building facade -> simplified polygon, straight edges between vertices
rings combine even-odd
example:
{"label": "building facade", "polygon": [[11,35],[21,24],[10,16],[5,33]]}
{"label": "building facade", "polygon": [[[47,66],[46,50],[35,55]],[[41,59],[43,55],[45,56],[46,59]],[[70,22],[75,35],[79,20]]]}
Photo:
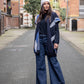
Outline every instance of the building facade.
{"label": "building facade", "polygon": [[67,24],[66,29],[70,30],[71,31],[84,31],[84,0],[67,0],[67,18],[66,22]]}
{"label": "building facade", "polygon": [[0,0],[0,12],[1,10],[0,17],[0,25],[1,23],[0,28],[0,34],[4,33],[6,29],[7,30],[13,28],[19,28],[20,23],[19,22],[20,17],[19,16],[19,0]]}
{"label": "building facade", "polygon": [[[60,18],[61,19],[60,27],[61,25],[61,27],[65,27],[65,19],[63,22],[62,17],[60,17],[60,12],[61,9],[65,9],[66,10],[67,5],[66,0],[50,0],[51,6],[53,10],[54,11],[55,11]],[[66,12],[65,13],[66,15]]]}
{"label": "building facade", "polygon": [[59,11],[60,3],[59,5],[59,0],[50,0],[51,6],[53,11],[57,13],[59,17],[60,14]]}
{"label": "building facade", "polygon": [[65,14],[64,16],[60,17],[61,19],[61,25],[59,26],[64,27],[66,26],[66,20],[67,19],[63,20],[62,21],[62,17],[65,17],[66,18],[66,13],[67,6],[67,0],[59,0],[60,10],[63,10],[61,11],[66,12],[63,14]]}
{"label": "building facade", "polygon": [[24,9],[25,8],[23,8],[25,4],[25,0],[20,0],[20,21],[21,27],[32,27],[32,15],[29,14],[31,13],[27,13]]}
{"label": "building facade", "polygon": [[84,31],[84,23],[83,25],[84,21],[84,0],[50,0],[52,8],[58,15],[59,17],[60,15],[60,10],[61,8],[65,8],[66,10],[66,17],[65,21],[62,21],[61,17],[60,16],[61,22],[61,26],[67,27],[66,28],[67,30],[72,31]]}
{"label": "building facade", "polygon": [[67,0],[59,0],[60,8],[66,8],[67,6]]}

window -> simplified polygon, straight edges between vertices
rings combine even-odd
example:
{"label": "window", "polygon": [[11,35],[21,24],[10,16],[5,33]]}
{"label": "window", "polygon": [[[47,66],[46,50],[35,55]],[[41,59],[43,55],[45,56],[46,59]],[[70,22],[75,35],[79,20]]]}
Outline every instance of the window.
{"label": "window", "polygon": [[80,0],[79,12],[79,14],[80,16],[84,16],[84,0]]}
{"label": "window", "polygon": [[4,4],[3,2],[4,6],[4,12],[6,12],[6,0],[4,0]]}
{"label": "window", "polygon": [[80,5],[84,5],[84,0],[80,0]]}
{"label": "window", "polygon": [[7,0],[7,14],[11,14],[11,1],[9,0]]}

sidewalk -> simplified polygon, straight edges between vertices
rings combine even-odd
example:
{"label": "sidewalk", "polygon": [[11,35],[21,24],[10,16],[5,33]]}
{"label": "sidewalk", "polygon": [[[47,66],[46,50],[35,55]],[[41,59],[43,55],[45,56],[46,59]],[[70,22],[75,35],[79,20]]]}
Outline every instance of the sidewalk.
{"label": "sidewalk", "polygon": [[13,41],[17,38],[22,35],[27,31],[29,30],[27,29],[11,29],[5,32],[5,33],[0,36],[0,50],[6,47],[9,43]]}
{"label": "sidewalk", "polygon": [[64,28],[60,28],[60,34],[62,37],[64,39],[68,41],[77,49],[82,53],[80,54],[83,54],[84,56],[84,32],[80,32],[72,31],[73,32],[65,30]]}

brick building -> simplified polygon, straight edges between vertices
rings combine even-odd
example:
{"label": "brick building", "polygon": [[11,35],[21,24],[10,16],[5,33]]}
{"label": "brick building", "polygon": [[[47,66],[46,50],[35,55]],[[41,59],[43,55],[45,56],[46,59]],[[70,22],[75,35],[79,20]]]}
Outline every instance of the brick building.
{"label": "brick building", "polygon": [[1,13],[0,18],[1,16],[0,23],[1,21],[0,30],[0,34],[4,33],[6,29],[7,30],[11,28],[19,28],[19,24],[20,26],[19,21],[19,0],[0,0],[0,9]]}
{"label": "brick building", "polygon": [[66,10],[66,20],[64,21],[63,22],[61,18],[61,26],[64,25],[65,26],[67,30],[72,31],[84,31],[84,23],[83,25],[84,21],[84,0],[50,0],[52,8],[60,17],[60,12],[59,8],[65,8]]}
{"label": "brick building", "polygon": [[68,0],[59,0],[60,9],[61,8],[66,8],[67,6],[67,2],[66,1]]}
{"label": "brick building", "polygon": [[59,0],[50,0],[51,6],[53,11],[57,13],[59,17],[60,14],[59,11]]}
{"label": "brick building", "polygon": [[[59,0],[60,9],[61,9],[65,12],[65,16],[66,18],[66,14],[67,4],[67,0]],[[66,21],[65,20],[63,21],[61,16],[61,27],[65,27],[66,25]]]}
{"label": "brick building", "polygon": [[66,0],[50,0],[51,6],[53,10],[54,11],[55,11],[60,18],[61,20],[61,24],[60,25],[61,27],[65,27],[65,19],[64,22],[60,16],[60,9],[66,9],[67,5]]}
{"label": "brick building", "polygon": [[25,4],[25,0],[20,0],[20,21],[21,27],[31,27],[32,26],[32,22],[31,18],[32,20],[32,15],[29,14],[31,13],[27,13],[24,9],[23,7]]}
{"label": "brick building", "polygon": [[84,31],[84,0],[68,0],[67,5],[67,17],[66,24],[67,22],[66,29],[67,29],[71,31]]}
{"label": "brick building", "polygon": [[54,11],[56,11],[60,9],[61,8],[66,8],[67,6],[67,2],[66,1],[68,0],[50,0],[51,6]]}

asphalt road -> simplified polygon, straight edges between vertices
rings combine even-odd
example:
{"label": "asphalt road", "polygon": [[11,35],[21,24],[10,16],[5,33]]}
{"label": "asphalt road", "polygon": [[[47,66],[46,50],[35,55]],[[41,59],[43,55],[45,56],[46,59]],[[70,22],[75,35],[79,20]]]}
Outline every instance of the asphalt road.
{"label": "asphalt road", "polygon": [[[35,84],[36,80],[36,67],[35,62],[36,62],[34,53],[33,52],[33,44],[34,34],[34,30],[28,30],[26,33],[16,39],[12,42],[7,45],[4,49],[0,50],[0,84]],[[84,84],[84,56],[77,50],[79,49],[76,49],[71,45],[72,44],[62,39],[62,38],[61,36],[60,43],[58,52],[58,56],[57,57],[61,66],[63,73],[66,83],[67,84]],[[50,84],[49,77],[48,67],[47,63],[47,59],[45,56],[46,61],[47,73],[47,84]]]}

